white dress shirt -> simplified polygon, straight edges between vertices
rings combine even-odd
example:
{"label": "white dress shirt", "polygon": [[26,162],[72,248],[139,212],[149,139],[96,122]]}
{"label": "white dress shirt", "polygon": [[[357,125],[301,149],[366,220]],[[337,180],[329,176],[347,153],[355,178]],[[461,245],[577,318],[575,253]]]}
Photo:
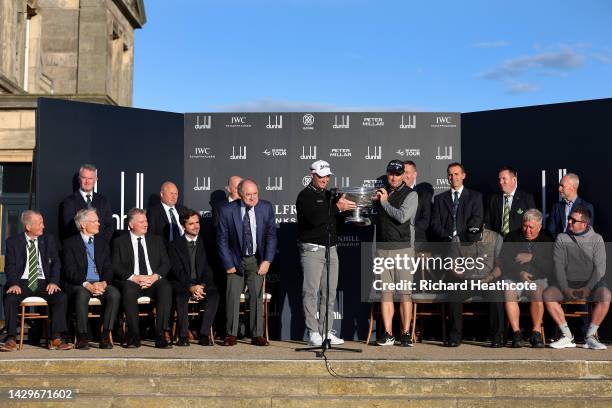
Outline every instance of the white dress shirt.
{"label": "white dress shirt", "polygon": [[[169,224],[173,224],[170,215],[170,209],[172,208],[175,218],[178,227],[180,231],[180,235],[183,235],[184,231],[183,227],[180,225],[178,212],[174,206],[172,207],[169,206],[162,202],[163,203],[161,203],[169,223]],[[174,237],[175,239],[180,237]]]}
{"label": "white dress shirt", "polygon": [[[147,274],[152,276],[153,272],[151,266],[150,266],[145,237],[144,235],[140,237],[135,235],[130,230],[130,238],[132,243],[134,260],[134,266],[133,275],[129,278],[131,281],[134,276],[139,275],[138,249],[138,238],[142,238],[141,242],[144,250],[145,260],[147,268]],[[142,275],[142,273],[139,274]]]}

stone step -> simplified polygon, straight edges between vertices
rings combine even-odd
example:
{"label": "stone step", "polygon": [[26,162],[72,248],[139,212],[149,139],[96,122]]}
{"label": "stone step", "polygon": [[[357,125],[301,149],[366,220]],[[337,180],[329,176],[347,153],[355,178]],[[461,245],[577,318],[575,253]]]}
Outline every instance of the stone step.
{"label": "stone step", "polygon": [[612,379],[447,379],[416,379],[330,378],[278,377],[250,376],[246,372],[244,377],[202,376],[128,376],[96,375],[84,376],[62,375],[32,375],[2,376],[0,384],[0,395],[7,395],[10,389],[33,389],[72,390],[75,396],[89,395],[124,396],[177,396],[210,397],[239,396],[245,398],[270,397],[335,397],[396,398],[456,398],[468,396],[485,398],[500,397],[504,398],[521,397],[557,397],[612,398]]}
{"label": "stone step", "polygon": [[91,373],[130,376],[138,376],[145,372],[149,375],[206,377],[210,376],[241,377],[248,373],[252,375],[274,377],[299,376],[305,378],[330,378],[328,369],[341,376],[397,377],[408,378],[452,378],[456,379],[481,378],[494,379],[498,378],[579,379],[612,379],[612,364],[608,361],[501,360],[461,361],[396,361],[374,360],[330,360],[328,367],[322,360],[253,360],[239,361],[235,360],[139,359],[48,359],[29,360],[12,359],[0,361],[0,379],[4,375],[35,375],[40,373],[70,375],[87,375]]}
{"label": "stone step", "polygon": [[0,400],[2,407],[12,408],[33,407],[80,407],[85,406],[89,408],[190,408],[200,406],[211,408],[314,408],[369,408],[373,407],[382,408],[496,408],[507,407],[542,408],[557,407],[580,408],[609,408],[612,403],[612,399],[606,398],[585,399],[568,397],[536,398],[430,398],[367,398],[345,397],[332,398],[320,397],[300,397],[290,398],[284,397],[260,398],[152,396],[138,397],[110,397],[101,395],[80,397],[67,401],[34,401]]}

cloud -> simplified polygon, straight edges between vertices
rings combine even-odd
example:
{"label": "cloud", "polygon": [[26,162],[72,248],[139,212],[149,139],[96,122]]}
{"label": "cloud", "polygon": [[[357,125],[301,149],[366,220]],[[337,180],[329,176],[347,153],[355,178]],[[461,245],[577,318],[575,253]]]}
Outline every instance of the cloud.
{"label": "cloud", "polygon": [[499,40],[501,41],[486,41],[473,44],[472,46],[478,48],[500,48],[508,46],[510,44],[506,41],[505,41]]}
{"label": "cloud", "polygon": [[584,64],[585,58],[582,54],[576,52],[570,49],[566,49],[556,52],[548,52],[530,56],[523,56],[507,60],[498,66],[483,74],[481,78],[493,80],[504,80],[520,76],[530,71],[542,69],[547,70],[563,72],[573,70],[579,68]]}
{"label": "cloud", "polygon": [[591,57],[602,63],[607,64],[612,64],[612,54],[600,53],[593,53],[592,52]]}
{"label": "cloud", "polygon": [[269,99],[239,102],[231,104],[226,104],[213,106],[213,111],[224,112],[416,112],[425,111],[424,107],[412,106],[345,106],[333,104],[316,102],[292,101]]}
{"label": "cloud", "polygon": [[510,82],[507,91],[510,94],[519,94],[531,92],[538,90],[538,88],[535,84],[520,82]]}

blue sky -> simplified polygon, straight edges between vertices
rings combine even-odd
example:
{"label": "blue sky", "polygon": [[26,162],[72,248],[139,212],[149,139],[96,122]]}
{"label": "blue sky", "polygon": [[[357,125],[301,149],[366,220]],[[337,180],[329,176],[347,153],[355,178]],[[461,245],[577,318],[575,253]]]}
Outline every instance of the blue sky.
{"label": "blue sky", "polygon": [[464,1],[274,0],[235,1],[231,0],[146,0],[145,5],[148,20],[143,29],[137,31],[135,40],[134,107],[178,112],[289,111],[443,111],[464,112],[612,97],[612,0],[581,1],[561,0]]}

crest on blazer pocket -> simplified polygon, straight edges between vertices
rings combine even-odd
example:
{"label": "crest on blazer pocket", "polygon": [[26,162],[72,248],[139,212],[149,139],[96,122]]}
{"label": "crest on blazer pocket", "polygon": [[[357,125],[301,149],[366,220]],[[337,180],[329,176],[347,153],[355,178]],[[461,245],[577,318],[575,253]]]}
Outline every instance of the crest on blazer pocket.
{"label": "crest on blazer pocket", "polygon": [[517,214],[522,215],[524,211],[520,208],[517,210]]}

